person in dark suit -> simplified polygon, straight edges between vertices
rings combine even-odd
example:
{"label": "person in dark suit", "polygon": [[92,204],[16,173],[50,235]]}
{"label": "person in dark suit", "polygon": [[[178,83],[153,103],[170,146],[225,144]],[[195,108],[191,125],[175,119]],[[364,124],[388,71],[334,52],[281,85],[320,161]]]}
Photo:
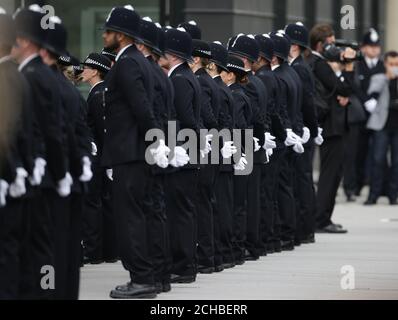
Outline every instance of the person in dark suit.
{"label": "person in dark suit", "polygon": [[[192,158],[192,151],[190,155],[190,162],[172,175],[167,180],[167,196],[166,200],[169,225],[172,260],[171,283],[191,283],[196,281],[197,268],[196,263],[196,252],[197,200],[199,169],[198,154],[200,148],[196,148],[196,157]],[[201,105],[201,88],[199,82],[189,67],[188,63],[191,59],[192,51],[192,37],[181,27],[180,29],[168,29],[165,34],[165,56],[168,62],[169,68],[168,76],[173,84],[174,92],[174,104],[177,120],[181,129],[189,129],[195,132],[196,137],[200,137],[201,121],[200,117]]]}
{"label": "person in dark suit", "polygon": [[289,58],[291,65],[299,76],[302,83],[303,95],[302,105],[303,123],[304,125],[302,138],[305,151],[304,154],[297,159],[296,174],[296,195],[298,199],[297,216],[296,243],[301,243],[306,244],[315,242],[315,217],[316,213],[315,198],[315,190],[313,178],[313,161],[315,144],[314,140],[319,136],[319,129],[316,110],[314,102],[315,80],[312,72],[303,57],[304,51],[308,49],[309,43],[309,32],[301,22],[295,24],[291,24],[286,27],[286,34],[290,37],[292,44],[290,51]]}
{"label": "person in dark suit", "polygon": [[[340,70],[333,70],[331,65],[327,62],[323,55],[325,44],[332,44],[335,40],[333,29],[328,25],[317,25],[310,31],[310,42],[312,54],[309,58],[309,63],[314,73],[318,92],[316,94],[318,102],[318,119],[321,126],[324,130],[324,139],[325,141],[321,147],[321,171],[318,185],[317,200],[318,209],[317,212],[317,232],[322,232],[338,234],[348,232],[339,225],[332,223],[332,216],[334,209],[336,196],[342,177],[344,158],[344,138],[347,131],[347,109],[350,103],[349,98],[352,92],[352,87],[354,66],[352,62],[344,65],[338,64],[333,64]],[[342,55],[343,59],[351,59],[356,56],[356,52],[348,47]]]}
{"label": "person in dark suit", "polygon": [[27,80],[32,92],[32,109],[38,124],[34,126],[33,147],[34,165],[30,179],[32,187],[31,196],[25,206],[25,217],[29,219],[24,241],[22,257],[21,256],[22,269],[21,298],[43,299],[53,297],[54,290],[44,290],[40,285],[42,266],[54,266],[54,234],[55,228],[51,214],[57,210],[60,198],[67,198],[70,194],[73,181],[69,171],[65,146],[65,125],[62,110],[62,103],[56,78],[50,68],[44,64],[39,54],[40,50],[44,45],[46,35],[40,24],[43,16],[35,6],[31,8],[19,10],[15,16],[17,36],[17,44],[13,49],[13,56],[19,64],[19,69]]}
{"label": "person in dark suit", "polygon": [[[216,204],[216,181],[219,169],[217,165],[209,164],[203,164],[199,173],[198,196],[198,224],[197,228],[198,234],[198,246],[197,250],[198,268],[198,273],[208,274],[213,273],[215,269],[214,255],[215,256],[213,211]],[[202,128],[209,130],[219,130],[220,91],[217,84],[206,71],[208,65],[211,58],[211,50],[209,44],[204,41],[193,39],[193,49],[192,53],[193,61],[189,66],[196,76],[201,86],[202,97],[201,98],[201,116]],[[210,156],[215,152],[219,152],[219,150],[212,150]]]}
{"label": "person in dark suit", "polygon": [[220,100],[218,121],[220,130],[228,134],[220,136],[220,160],[220,165],[216,183],[216,205],[214,211],[215,252],[215,267],[217,272],[227,269],[235,267],[235,258],[233,252],[232,237],[233,239],[233,180],[234,170],[231,158],[237,151],[233,143],[232,132],[235,127],[235,108],[232,94],[221,78],[221,72],[228,70],[226,66],[228,57],[227,49],[219,42],[210,43],[210,48],[212,55],[207,71],[219,88]]}
{"label": "person in dark suit", "polygon": [[[252,120],[252,112],[250,99],[246,94],[244,88],[248,81],[247,77],[248,73],[245,68],[242,60],[236,57],[229,55],[226,67],[228,71],[223,70],[221,73],[222,80],[231,90],[235,108],[235,128],[242,130],[241,139],[241,145],[236,147],[241,149],[241,157],[234,167],[235,172],[240,171],[244,171],[248,163],[245,152],[245,133],[248,128]],[[245,254],[247,215],[247,192],[249,177],[248,175],[234,175],[233,180],[233,202],[234,207],[233,220],[232,237],[231,242],[236,265],[241,265],[245,263]]]}
{"label": "person in dark suit", "polygon": [[296,219],[296,205],[294,188],[295,182],[294,177],[295,173],[295,169],[294,165],[298,154],[304,153],[304,149],[301,137],[303,129],[301,110],[301,103],[302,99],[301,84],[297,74],[288,64],[288,57],[290,50],[290,41],[283,33],[277,32],[270,35],[274,43],[274,58],[272,62],[272,68],[276,76],[280,82],[281,98],[283,98],[282,105],[286,105],[286,109],[288,114],[290,127],[286,131],[286,139],[284,144],[289,148],[285,149],[280,161],[281,167],[279,179],[279,192],[278,196],[279,212],[279,225],[282,244],[282,250],[294,250],[295,245]]}
{"label": "person in dark suit", "polygon": [[276,252],[280,252],[280,237],[277,233],[276,225],[278,216],[277,211],[278,178],[280,167],[280,152],[285,149],[284,142],[286,138],[286,129],[290,128],[289,120],[287,114],[286,105],[281,104],[280,82],[271,69],[271,65],[274,55],[274,44],[271,38],[267,33],[263,35],[256,35],[255,37],[260,49],[260,57],[253,66],[256,75],[263,82],[267,89],[268,96],[267,111],[267,118],[270,118],[269,125],[270,135],[266,137],[266,142],[263,147],[266,151],[268,163],[263,169],[261,183],[261,213],[260,236],[260,251],[272,254]]}
{"label": "person in dark suit", "polygon": [[15,27],[12,17],[4,13],[0,13],[0,95],[2,103],[0,109],[0,214],[0,300],[17,300],[19,296],[19,287],[21,275],[19,271],[21,267],[19,258],[21,251],[24,227],[23,206],[26,199],[29,186],[27,181],[28,169],[32,168],[31,141],[33,116],[29,109],[30,93],[27,81],[18,71],[17,66],[11,59],[11,50],[16,40]]}
{"label": "person in dark suit", "polygon": [[[131,281],[127,285],[119,286],[112,290],[110,296],[117,299],[136,298],[156,298],[156,291],[154,277],[154,268],[151,260],[148,239],[150,232],[149,218],[144,203],[146,195],[150,191],[150,184],[152,175],[150,166],[146,158],[146,147],[145,136],[148,131],[158,127],[153,111],[154,85],[150,64],[137,49],[135,39],[139,37],[140,17],[131,6],[114,8],[109,15],[104,27],[104,32],[103,36],[105,48],[113,52],[117,52],[116,63],[105,78],[105,135],[103,152],[101,162],[103,166],[113,169],[113,200],[120,257],[124,267],[130,274]],[[167,155],[169,150],[165,146],[164,141],[160,141],[157,148],[150,151],[154,156],[154,162],[160,166],[168,167]]]}
{"label": "person in dark suit", "polygon": [[249,178],[248,187],[248,212],[246,246],[246,260],[257,260],[265,252],[260,252],[260,229],[259,227],[261,219],[261,177],[266,161],[266,152],[262,147],[265,143],[265,133],[269,131],[269,123],[267,123],[267,114],[268,94],[266,86],[258,77],[253,74],[253,64],[259,59],[259,47],[257,42],[253,36],[248,36],[241,34],[229,40],[228,49],[230,54],[239,58],[244,62],[246,70],[250,71],[248,74],[248,82],[245,86],[246,95],[250,98],[253,115],[251,127],[253,128],[254,140],[254,166],[253,171]]}
{"label": "person in dark suit", "polygon": [[82,64],[84,69],[80,77],[81,81],[90,84],[91,88],[87,100],[88,107],[87,114],[87,123],[90,129],[93,142],[93,178],[89,185],[89,190],[85,202],[85,208],[83,228],[83,233],[84,263],[98,264],[104,262],[112,263],[118,259],[115,222],[112,210],[112,169],[101,167],[100,162],[103,150],[105,122],[104,118],[105,114],[105,84],[104,80],[106,75],[111,69],[111,61],[104,54],[92,53],[86,58]]}

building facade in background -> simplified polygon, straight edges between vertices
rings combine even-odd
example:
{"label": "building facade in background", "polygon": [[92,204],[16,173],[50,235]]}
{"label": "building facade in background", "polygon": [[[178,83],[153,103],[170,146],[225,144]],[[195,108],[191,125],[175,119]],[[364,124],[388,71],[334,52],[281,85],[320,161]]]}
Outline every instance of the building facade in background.
{"label": "building facade in background", "polygon": [[[28,5],[33,3],[54,5],[57,14],[61,17],[68,28],[70,36],[69,45],[71,53],[81,58],[85,57],[89,52],[101,50],[102,46],[101,33],[100,28],[112,7],[118,5],[132,4],[141,15],[149,16],[154,20],[166,25],[176,26],[180,22],[186,20],[195,20],[202,26],[204,38],[209,41],[219,40],[224,42],[233,35],[241,32],[246,33],[263,33],[282,28],[288,23],[292,22],[301,21],[310,27],[319,22],[325,22],[334,25],[338,37],[353,40],[359,40],[364,32],[371,27],[377,28],[385,40],[387,49],[398,48],[397,34],[398,30],[397,21],[393,16],[394,12],[398,12],[398,0],[216,0],[126,0],[70,0],[66,1],[56,0],[0,0],[0,5],[9,10],[13,10],[22,4]],[[341,16],[341,8],[345,5],[352,5],[355,9],[356,23],[355,30],[342,30],[340,26]]]}

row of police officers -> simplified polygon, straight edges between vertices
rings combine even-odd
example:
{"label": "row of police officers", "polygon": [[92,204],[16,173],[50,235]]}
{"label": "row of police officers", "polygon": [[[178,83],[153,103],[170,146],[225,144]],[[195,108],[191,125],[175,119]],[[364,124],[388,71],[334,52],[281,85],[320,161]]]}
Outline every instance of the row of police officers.
{"label": "row of police officers", "polygon": [[[329,215],[316,222],[317,203],[312,175],[314,149],[324,143],[317,113],[317,85],[312,66],[305,61],[303,55],[309,44],[309,31],[300,23],[288,25],[285,30],[255,35],[237,34],[224,45],[217,41],[210,43],[202,40],[200,27],[193,21],[181,24],[178,28],[162,27],[148,18],[143,18],[130,6],[112,8],[103,29],[104,52],[90,54],[82,64],[74,62],[67,51],[67,32],[59,17],[51,17],[52,28],[42,29],[43,11],[36,5],[17,11],[13,18],[0,13],[1,148],[0,183],[0,299],[78,299],[80,263],[113,262],[120,259],[130,278],[127,284],[115,287],[109,295],[114,299],[151,298],[171,290],[171,283],[194,283],[197,275],[219,272],[270,254],[294,250],[297,245],[315,243],[315,232],[344,233],[343,228],[332,223]],[[329,208],[334,205],[333,184],[321,189],[321,203]],[[88,83],[91,87],[86,103],[74,84],[77,80]],[[326,162],[326,176],[337,166]],[[320,61],[319,72],[331,72]],[[186,132],[176,140],[172,133]],[[312,59],[321,59],[315,52]],[[214,158],[221,161],[204,161]]]}

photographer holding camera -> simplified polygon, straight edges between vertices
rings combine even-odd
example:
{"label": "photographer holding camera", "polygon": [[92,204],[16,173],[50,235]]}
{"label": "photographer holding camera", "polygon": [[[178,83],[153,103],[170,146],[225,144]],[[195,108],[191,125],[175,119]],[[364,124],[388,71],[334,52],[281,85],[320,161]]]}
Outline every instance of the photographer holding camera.
{"label": "photographer holding camera", "polygon": [[347,111],[350,104],[350,99],[354,74],[354,62],[358,57],[358,52],[349,47],[343,49],[334,45],[336,41],[334,32],[331,26],[322,24],[314,27],[310,33],[310,42],[312,53],[309,57],[308,61],[314,73],[316,90],[315,99],[315,104],[318,111],[318,119],[323,131],[324,142],[320,149],[321,157],[321,168],[318,186],[317,201],[318,208],[317,217],[317,233],[339,234],[348,232],[340,225],[334,224],[331,219],[334,209],[337,192],[342,178],[344,159],[344,138],[348,132]]}

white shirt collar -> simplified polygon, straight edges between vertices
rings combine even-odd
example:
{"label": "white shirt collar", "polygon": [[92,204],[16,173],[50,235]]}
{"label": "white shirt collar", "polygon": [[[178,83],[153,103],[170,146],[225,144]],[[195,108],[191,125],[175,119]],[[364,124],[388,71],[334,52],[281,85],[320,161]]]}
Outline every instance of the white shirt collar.
{"label": "white shirt collar", "polygon": [[89,92],[89,95],[91,93],[96,86],[104,82],[103,80],[101,81],[100,81],[94,84],[91,88]]}
{"label": "white shirt collar", "polygon": [[371,69],[377,66],[379,59],[377,58],[371,59],[367,57],[365,57],[365,61],[369,69]]}
{"label": "white shirt collar", "polygon": [[212,76],[213,79],[215,79],[221,76],[219,75],[215,75],[217,76]]}
{"label": "white shirt collar", "polygon": [[2,58],[0,58],[0,64],[5,62],[11,60],[11,56],[5,56]]}
{"label": "white shirt collar", "polygon": [[180,63],[171,68],[168,73],[168,77],[171,77],[172,73],[180,66],[184,64],[184,62]]}
{"label": "white shirt collar", "polygon": [[292,65],[294,62],[295,61],[297,60],[298,56],[290,60],[289,58],[289,65]]}
{"label": "white shirt collar", "polygon": [[126,46],[120,50],[115,59],[116,62],[119,60],[122,55],[128,48],[132,46],[132,44],[130,44]]}
{"label": "white shirt collar", "polygon": [[325,58],[321,55],[323,54],[320,54],[320,53],[316,51],[312,51],[312,54],[321,58],[323,59]]}
{"label": "white shirt collar", "polygon": [[275,65],[271,66],[271,70],[273,71],[280,67],[279,63],[278,65]]}
{"label": "white shirt collar", "polygon": [[32,55],[28,57],[19,65],[18,70],[21,71],[24,69],[27,64],[28,64],[34,59],[39,56],[37,53],[36,54],[32,54]]}

